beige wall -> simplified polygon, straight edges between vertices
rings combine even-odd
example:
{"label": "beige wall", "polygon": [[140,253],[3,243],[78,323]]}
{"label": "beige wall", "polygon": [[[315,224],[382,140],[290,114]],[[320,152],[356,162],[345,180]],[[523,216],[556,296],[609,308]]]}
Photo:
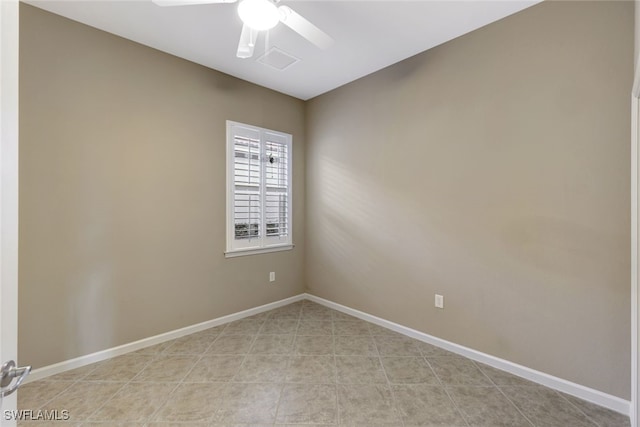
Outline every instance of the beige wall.
{"label": "beige wall", "polygon": [[[546,2],[312,100],[307,105],[306,278],[311,293],[481,351],[627,399],[630,395],[630,97],[633,65],[634,15],[632,2]],[[434,293],[445,295],[445,310],[433,308]]]}
{"label": "beige wall", "polygon": [[634,0],[633,4],[635,9],[634,22],[635,35],[634,44],[633,63],[636,67],[638,64],[638,54],[640,51],[640,0]]}
{"label": "beige wall", "polygon": [[[304,205],[304,111],[303,102],[22,4],[20,28],[20,221],[19,344],[20,358],[36,368],[295,295],[303,291]],[[294,251],[225,260],[225,122],[229,119],[292,133],[294,143]],[[269,270],[278,273],[275,285],[268,282]]]}

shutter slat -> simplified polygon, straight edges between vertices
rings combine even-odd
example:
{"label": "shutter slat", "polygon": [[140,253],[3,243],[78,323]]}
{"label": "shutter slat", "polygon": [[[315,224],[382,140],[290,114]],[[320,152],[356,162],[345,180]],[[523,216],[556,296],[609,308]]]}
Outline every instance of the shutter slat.
{"label": "shutter slat", "polygon": [[235,190],[233,211],[234,217],[234,238],[240,240],[256,238],[260,238],[261,209],[259,187],[261,182],[260,147],[260,140],[237,136],[234,139],[234,186]]}
{"label": "shutter slat", "polygon": [[289,173],[288,166],[289,162],[288,155],[288,145],[277,142],[267,141],[265,145],[265,155],[266,159],[265,168],[265,185],[266,189],[265,200],[265,224],[267,236],[286,237],[289,233],[288,214],[289,210],[288,197]]}

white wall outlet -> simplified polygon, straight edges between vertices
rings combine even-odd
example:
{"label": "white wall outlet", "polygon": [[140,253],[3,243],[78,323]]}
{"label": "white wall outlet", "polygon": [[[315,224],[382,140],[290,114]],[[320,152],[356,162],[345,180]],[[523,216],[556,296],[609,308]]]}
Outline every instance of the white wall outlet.
{"label": "white wall outlet", "polygon": [[275,280],[275,272],[270,272],[269,275],[269,280],[270,282],[274,282]]}
{"label": "white wall outlet", "polygon": [[443,309],[444,307],[444,298],[442,295],[436,294],[435,295],[435,307]]}

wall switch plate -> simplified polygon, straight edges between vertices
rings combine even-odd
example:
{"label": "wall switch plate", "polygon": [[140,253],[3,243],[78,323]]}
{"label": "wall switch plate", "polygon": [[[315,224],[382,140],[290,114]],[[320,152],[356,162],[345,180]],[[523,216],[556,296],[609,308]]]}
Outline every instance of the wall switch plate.
{"label": "wall switch plate", "polygon": [[270,282],[274,282],[275,280],[275,272],[270,272],[269,275],[269,280]]}
{"label": "wall switch plate", "polygon": [[444,298],[442,295],[436,294],[435,295],[435,307],[443,309],[444,307]]}

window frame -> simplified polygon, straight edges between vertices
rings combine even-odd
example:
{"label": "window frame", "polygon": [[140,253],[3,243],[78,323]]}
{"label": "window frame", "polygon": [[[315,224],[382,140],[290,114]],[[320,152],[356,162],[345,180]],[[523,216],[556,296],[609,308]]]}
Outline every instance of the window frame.
{"label": "window frame", "polygon": [[[292,135],[286,133],[228,120],[226,124],[226,247],[225,255],[226,258],[289,250],[293,249],[293,209],[292,186]],[[236,192],[235,171],[235,143],[236,135],[259,139],[260,177],[259,191],[260,205],[260,217],[259,236],[240,241],[235,238],[235,200]],[[265,163],[267,142],[273,142],[285,145],[287,152],[287,187],[286,191],[287,203],[287,211],[286,216],[288,225],[286,236],[268,236],[266,232],[267,228],[266,209],[267,184]]]}

